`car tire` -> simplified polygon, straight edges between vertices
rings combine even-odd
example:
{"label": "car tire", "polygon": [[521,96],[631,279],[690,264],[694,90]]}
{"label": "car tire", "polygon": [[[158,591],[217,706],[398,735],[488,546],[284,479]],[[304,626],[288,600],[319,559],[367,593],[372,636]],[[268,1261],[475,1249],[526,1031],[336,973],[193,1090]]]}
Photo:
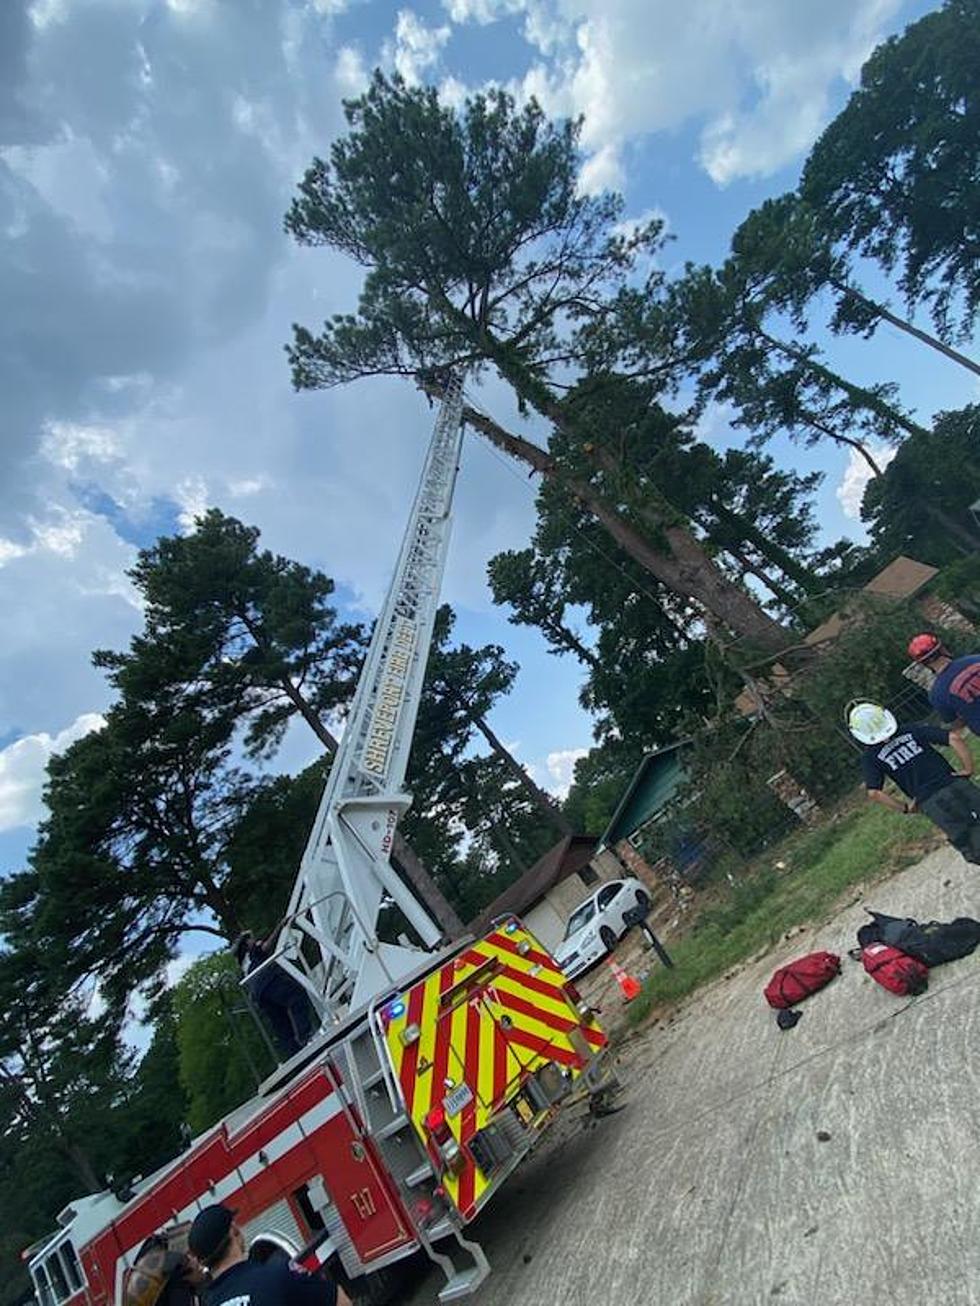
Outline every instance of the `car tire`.
{"label": "car tire", "polygon": [[618,941],[618,938],[615,931],[608,925],[600,926],[599,935],[602,943],[608,953],[612,953]]}
{"label": "car tire", "polygon": [[648,894],[642,888],[635,891],[636,905],[646,910],[650,909],[651,904],[651,900]]}

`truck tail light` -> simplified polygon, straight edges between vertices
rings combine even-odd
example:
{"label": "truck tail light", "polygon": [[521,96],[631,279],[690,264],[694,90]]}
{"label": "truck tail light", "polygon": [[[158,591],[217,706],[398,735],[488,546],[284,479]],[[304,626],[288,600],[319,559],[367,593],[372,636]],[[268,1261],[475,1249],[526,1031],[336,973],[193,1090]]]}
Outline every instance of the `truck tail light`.
{"label": "truck tail light", "polygon": [[465,1158],[457,1141],[450,1130],[444,1110],[440,1105],[430,1110],[424,1118],[424,1122],[431,1144],[435,1149],[445,1169],[452,1174],[457,1174],[465,1168]]}

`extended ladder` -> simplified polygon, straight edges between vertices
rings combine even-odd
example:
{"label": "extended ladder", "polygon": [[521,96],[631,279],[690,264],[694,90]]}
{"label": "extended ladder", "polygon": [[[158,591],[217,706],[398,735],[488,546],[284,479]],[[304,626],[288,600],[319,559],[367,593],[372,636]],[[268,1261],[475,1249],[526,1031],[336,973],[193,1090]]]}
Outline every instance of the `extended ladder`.
{"label": "extended ladder", "polygon": [[418,950],[382,943],[377,938],[377,919],[386,894],[396,904],[427,947],[434,947],[442,933],[390,865],[392,842],[399,819],[411,803],[404,782],[450,537],[450,514],[462,439],[462,381],[453,375],[447,381],[397,565],[362,668],[354,701],[300,866],[275,954],[277,963],[304,986],[326,1027],[420,964]]}

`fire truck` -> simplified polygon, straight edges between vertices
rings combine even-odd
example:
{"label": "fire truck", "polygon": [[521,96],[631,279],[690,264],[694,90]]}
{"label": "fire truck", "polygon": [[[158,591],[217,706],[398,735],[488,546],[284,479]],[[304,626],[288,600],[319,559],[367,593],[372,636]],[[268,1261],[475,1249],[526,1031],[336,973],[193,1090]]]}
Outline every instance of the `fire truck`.
{"label": "fire truck", "polygon": [[[257,1095],[192,1142],[180,1157],[124,1190],[83,1196],[59,1214],[57,1233],[29,1251],[29,1266],[40,1306],[122,1306],[127,1276],[145,1240],[217,1201],[232,1207],[256,1257],[287,1254],[310,1266],[339,1263],[356,1296],[376,1300],[388,1290],[398,1261],[423,1252],[444,1272],[443,1302],[472,1295],[490,1272],[487,1258],[467,1228],[571,1101],[601,1103],[616,1089],[596,1016],[530,931],[513,915],[496,921],[485,936],[448,942],[389,862],[394,832],[410,801],[404,780],[449,541],[450,512],[463,434],[462,380],[448,376],[397,564],[293,889],[286,918],[268,965],[277,964],[305,989],[320,1022],[313,1039],[266,1080]],[[379,913],[393,902],[424,946],[380,941]]]}

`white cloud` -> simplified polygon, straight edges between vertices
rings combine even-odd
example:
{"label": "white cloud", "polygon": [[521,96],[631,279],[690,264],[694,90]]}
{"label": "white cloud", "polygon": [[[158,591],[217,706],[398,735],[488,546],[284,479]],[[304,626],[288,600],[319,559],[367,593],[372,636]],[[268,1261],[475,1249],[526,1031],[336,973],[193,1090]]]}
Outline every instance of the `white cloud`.
{"label": "white cloud", "polygon": [[228,480],[228,492],[234,497],[250,497],[269,487],[272,483],[266,476],[259,476]]}
{"label": "white cloud", "polygon": [[474,22],[480,25],[487,25],[504,17],[525,11],[528,7],[527,0],[443,0],[443,6],[452,21],[458,24]]}
{"label": "white cloud", "polygon": [[175,487],[175,497],[180,507],[178,518],[179,523],[185,534],[193,531],[196,519],[204,514],[209,506],[208,489],[206,481],[199,475],[185,477]]}
{"label": "white cloud", "polygon": [[767,176],[803,154],[829,118],[831,91],[842,83],[853,83],[862,64],[900,8],[903,0],[828,0],[820,7],[787,4],[782,0],[691,0],[683,6],[656,0],[442,0],[453,22],[482,24],[525,11],[524,38],[539,57],[511,87],[522,97],[535,95],[551,116],[584,115],[583,143],[589,155],[582,177],[583,190],[590,191],[624,184],[623,151],[628,142],[693,123],[701,136],[696,159],[719,186],[741,177]]}
{"label": "white cloud", "polygon": [[117,433],[107,426],[89,425],[55,421],[46,425],[41,445],[42,455],[54,465],[75,473],[83,461],[110,462],[119,455],[120,443]]}
{"label": "white cloud", "polygon": [[357,48],[350,46],[342,46],[338,53],[335,64],[335,79],[344,98],[354,98],[366,89],[369,79],[369,74],[362,55]]}
{"label": "white cloud", "polygon": [[35,549],[55,554],[66,559],[71,559],[75,557],[84,539],[86,527],[90,515],[83,511],[76,511],[54,506],[51,516],[46,520],[32,519],[31,523]]}
{"label": "white cloud", "polygon": [[573,779],[575,763],[581,758],[587,755],[588,749],[582,747],[551,751],[547,756],[546,764],[551,783],[547,786],[550,792],[560,799],[566,798]]}
{"label": "white cloud", "polygon": [[[836,496],[846,516],[857,522],[861,521],[861,505],[865,490],[873,475],[872,469],[866,459],[855,449],[850,449],[848,461],[841,481],[836,490]],[[882,444],[870,444],[869,451],[880,468],[884,470],[896,455],[895,447]]]}
{"label": "white cloud", "polygon": [[13,560],[24,556],[28,551],[27,547],[14,541],[0,537],[0,568]]}
{"label": "white cloud", "polygon": [[393,64],[396,72],[402,76],[409,85],[415,85],[423,80],[423,75],[437,63],[441,53],[451,34],[451,28],[445,25],[437,28],[429,28],[412,9],[403,9],[398,12],[395,30],[394,43],[386,41],[383,53],[385,62]]}
{"label": "white cloud", "polygon": [[42,791],[47,763],[53,755],[63,752],[68,746],[92,731],[102,729],[106,719],[97,713],[82,713],[67,727],[53,736],[45,732],[24,736],[0,751],[0,832],[36,823],[42,815]]}

